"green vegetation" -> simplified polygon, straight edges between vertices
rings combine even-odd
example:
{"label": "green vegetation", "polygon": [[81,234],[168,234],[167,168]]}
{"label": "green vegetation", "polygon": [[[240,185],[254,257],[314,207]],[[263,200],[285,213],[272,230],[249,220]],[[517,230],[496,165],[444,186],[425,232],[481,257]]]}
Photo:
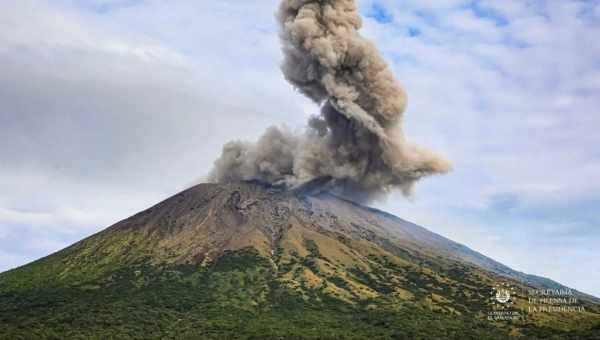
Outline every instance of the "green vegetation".
{"label": "green vegetation", "polygon": [[[364,273],[357,269],[351,270],[352,276],[383,294],[380,298],[364,299],[349,303],[335,298],[325,292],[324,287],[314,288],[303,286],[304,295],[281,283],[269,259],[264,258],[253,248],[246,248],[239,251],[228,251],[209,266],[176,265],[160,266],[143,263],[133,266],[123,266],[99,278],[77,281],[70,280],[53,282],[44,286],[30,284],[41,274],[26,267],[0,275],[0,339],[355,339],[505,339],[509,330],[471,315],[458,315],[436,312],[409,302],[395,301],[385,297],[392,289],[382,284],[391,271],[400,269],[392,265],[371,273]],[[560,338],[556,331],[530,327],[522,332],[532,338]],[[32,264],[35,269],[56,268],[56,262],[65,262],[64,256],[54,256]],[[317,244],[310,241],[306,243],[311,250],[303,262],[320,257]],[[327,281],[341,288],[348,288],[347,279],[331,275]],[[591,338],[595,330],[588,330],[579,334],[583,338]],[[415,279],[423,278],[417,273],[408,272]],[[577,334],[569,332],[569,338],[577,338]]]}
{"label": "green vegetation", "polygon": [[[193,266],[179,266],[159,267],[147,265],[119,269],[103,280],[63,286],[56,284],[42,288],[15,289],[15,282],[26,280],[30,270],[17,270],[3,275],[0,297],[0,338],[7,339],[228,339],[353,339],[374,338],[378,339],[419,338],[502,339],[501,333],[488,323],[476,321],[472,318],[458,318],[432,312],[406,304],[377,308],[368,307],[380,303],[375,300],[353,306],[332,298],[317,289],[311,293],[321,298],[305,300],[277,281],[268,260],[259,256],[253,248],[240,251],[226,253],[209,267]],[[334,283],[343,287],[339,277]]]}

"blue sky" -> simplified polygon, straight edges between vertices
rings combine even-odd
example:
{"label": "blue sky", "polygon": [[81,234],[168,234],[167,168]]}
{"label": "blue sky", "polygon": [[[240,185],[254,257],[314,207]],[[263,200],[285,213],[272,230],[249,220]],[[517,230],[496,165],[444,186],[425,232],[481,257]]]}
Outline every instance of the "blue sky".
{"label": "blue sky", "polygon": [[[51,1],[9,0],[0,2],[0,237],[0,270],[11,268],[56,251],[199,181],[208,172],[223,143],[233,138],[254,140],[270,125],[283,124],[299,130],[318,109],[291,89],[277,69],[281,59],[274,17],[277,0],[254,1],[64,0]],[[455,164],[452,173],[424,180],[409,201],[397,192],[375,206],[404,217],[525,272],[546,276],[600,297],[600,228],[600,135],[597,131],[600,126],[600,44],[600,6],[597,1],[553,1],[359,0],[364,22],[362,33],[375,41],[410,96],[403,127],[409,139],[445,154]]]}

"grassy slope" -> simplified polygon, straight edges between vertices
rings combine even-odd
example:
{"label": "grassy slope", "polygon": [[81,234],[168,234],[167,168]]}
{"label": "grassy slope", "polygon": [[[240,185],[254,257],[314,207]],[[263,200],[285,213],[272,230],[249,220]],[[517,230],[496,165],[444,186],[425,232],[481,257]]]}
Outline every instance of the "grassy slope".
{"label": "grassy slope", "polygon": [[[108,338],[237,339],[404,339],[502,339],[515,330],[517,325],[485,322],[481,314],[487,307],[484,302],[487,289],[485,278],[465,267],[433,267],[437,262],[412,258],[410,254],[397,256],[368,244],[356,244],[348,240],[336,241],[329,236],[299,229],[287,234],[273,258],[267,258],[253,247],[227,253],[209,265],[157,265],[142,256],[131,256],[131,262],[125,264],[105,253],[93,251],[99,240],[85,241],[47,258],[0,276],[0,338],[11,339],[104,339]],[[525,324],[518,325],[519,332],[532,338],[591,338],[600,331],[591,324],[574,333]],[[120,241],[110,247],[117,253],[129,243]]]}
{"label": "grassy slope", "polygon": [[[302,296],[275,280],[273,268],[269,260],[259,256],[255,249],[246,250],[226,254],[210,267],[181,266],[166,268],[140,265],[133,270],[123,269],[113,273],[110,284],[102,287],[88,283],[74,287],[55,285],[33,290],[14,290],[5,288],[1,296],[0,323],[5,326],[0,330],[0,337],[9,339],[50,338],[62,339],[67,338],[95,339],[116,338],[144,338],[263,339],[279,337],[305,339],[329,338],[333,339],[392,338],[404,337],[409,338],[501,338],[492,325],[467,318],[456,318],[407,305],[396,304],[386,307],[387,301],[366,301],[353,305],[333,298],[319,289],[304,289]],[[24,275],[16,271],[15,276]]]}

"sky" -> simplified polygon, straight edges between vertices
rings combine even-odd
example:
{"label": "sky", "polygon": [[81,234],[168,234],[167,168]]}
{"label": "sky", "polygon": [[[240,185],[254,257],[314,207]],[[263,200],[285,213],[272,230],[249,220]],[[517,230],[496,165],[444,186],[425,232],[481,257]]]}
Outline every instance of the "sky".
{"label": "sky", "polygon": [[[309,116],[318,113],[318,108],[293,90],[285,81],[278,67],[282,60],[274,17],[278,0],[165,1],[159,0],[4,0],[0,2],[0,271],[14,268],[61,249],[204,179],[227,140],[254,140],[273,124],[301,130]],[[453,170],[446,175],[427,178],[417,185],[415,196],[408,199],[397,193],[372,204],[466,245],[519,271],[545,276],[587,293],[600,296],[600,108],[600,1],[569,0],[553,1],[529,0],[357,0],[365,22],[361,33],[375,42],[408,93],[409,101],[403,124],[408,140],[438,151],[453,162]]]}

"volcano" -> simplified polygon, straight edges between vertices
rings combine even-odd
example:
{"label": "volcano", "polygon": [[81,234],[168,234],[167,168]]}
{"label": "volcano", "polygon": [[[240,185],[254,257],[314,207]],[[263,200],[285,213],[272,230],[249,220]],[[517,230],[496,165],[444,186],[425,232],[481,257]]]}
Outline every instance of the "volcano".
{"label": "volcano", "polygon": [[[0,339],[263,339],[504,339],[508,337],[575,339],[598,338],[600,333],[600,308],[596,298],[569,289],[551,280],[518,272],[464,246],[397,217],[338,197],[310,186],[289,190],[255,181],[222,184],[199,184],[50,256],[0,275]],[[569,309],[541,310],[532,309],[532,293],[537,291],[570,294]]]}

